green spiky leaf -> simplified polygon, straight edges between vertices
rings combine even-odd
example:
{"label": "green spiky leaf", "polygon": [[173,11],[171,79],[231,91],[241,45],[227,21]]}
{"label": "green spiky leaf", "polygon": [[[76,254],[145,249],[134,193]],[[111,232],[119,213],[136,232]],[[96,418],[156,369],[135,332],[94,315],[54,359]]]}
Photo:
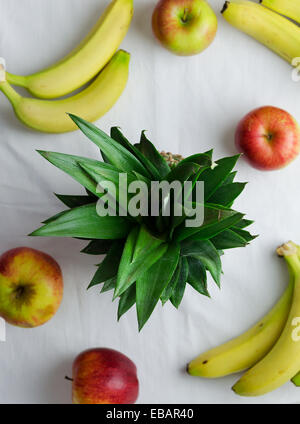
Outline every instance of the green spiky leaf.
{"label": "green spiky leaf", "polygon": [[88,287],[88,289],[92,287],[108,280],[117,277],[118,269],[122,255],[123,249],[123,244],[118,241],[115,241],[104,259],[99,266],[93,278]]}
{"label": "green spiky leaf", "polygon": [[171,279],[178,263],[180,250],[179,244],[171,244],[165,252],[153,266],[144,271],[136,281],[136,300],[139,330],[141,330],[149,318],[161,296],[165,288]]}
{"label": "green spiky leaf", "polygon": [[[78,182],[94,194],[96,194],[97,184],[82,168],[78,163],[80,160],[86,163],[95,164],[99,163],[98,161],[78,156],[70,155],[54,152],[38,151],[44,158],[61,170],[68,174]],[[103,164],[103,166],[107,166],[110,170],[112,166],[107,164]]]}
{"label": "green spiky leaf", "polygon": [[95,202],[95,198],[90,196],[78,195],[66,195],[56,194],[55,192],[55,195],[63,204],[69,208],[73,208],[93,203]]}
{"label": "green spiky leaf", "polygon": [[120,296],[132,284],[138,279],[140,275],[158,261],[160,257],[164,254],[167,249],[167,244],[162,241],[164,240],[152,236],[146,228],[142,226],[143,227],[136,227],[132,230],[127,239],[125,245],[118,272],[117,283],[114,297]]}
{"label": "green spiky leaf", "polygon": [[135,304],[136,300],[136,286],[137,285],[133,284],[120,296],[120,298],[118,306],[118,320]]}
{"label": "green spiky leaf", "polygon": [[70,114],[71,118],[80,129],[92,142],[98,146],[105,155],[111,164],[118,168],[119,171],[128,172],[136,171],[145,176],[150,178],[149,172],[145,169],[139,160],[131,153],[119,143],[114,140],[101,130],[94,125],[77,116]]}
{"label": "green spiky leaf", "polygon": [[152,163],[149,159],[140,152],[140,150],[130,143],[121,132],[118,127],[115,127],[111,128],[111,137],[122,145],[129,151],[142,163],[145,168],[149,173],[150,177],[155,180],[160,180],[162,177],[159,171]]}
{"label": "green spiky leaf", "polygon": [[208,240],[200,240],[186,239],[181,246],[181,254],[185,256],[193,257],[201,261],[201,262],[210,273],[218,286],[220,287],[220,280],[222,269],[221,261],[219,254],[213,244]]}
{"label": "green spiky leaf", "polygon": [[228,178],[238,159],[241,155],[234,155],[236,156],[221,159],[216,162],[216,166],[212,168],[208,169],[201,174],[201,179],[204,183],[205,191],[205,201],[208,201],[210,198],[224,182]]}
{"label": "green spiky leaf", "polygon": [[83,249],[82,248],[81,252],[84,253],[91,255],[98,255],[107,254],[114,242],[111,240],[103,240],[99,239],[101,240],[91,240],[87,246]]}
{"label": "green spiky leaf", "polygon": [[185,257],[181,257],[180,260],[180,274],[176,284],[171,295],[170,300],[174,307],[177,309],[179,308],[181,302],[184,295],[187,280],[189,272],[189,268],[187,258]]}
{"label": "green spiky leaf", "polygon": [[155,166],[161,177],[160,179],[163,179],[170,172],[170,168],[165,160],[156,149],[155,147],[149,140],[146,136],[144,130],[141,134],[140,143],[136,146],[141,153]]}
{"label": "green spiky leaf", "polygon": [[104,282],[104,283],[100,292],[101,293],[107,292],[114,289],[116,284],[116,277],[113,277]]}
{"label": "green spiky leaf", "polygon": [[222,250],[243,247],[247,245],[247,241],[240,236],[232,230],[228,229],[220,233],[211,239],[211,241],[214,245],[216,249],[220,249]]}
{"label": "green spiky leaf", "polygon": [[193,257],[187,257],[189,270],[188,277],[188,283],[197,291],[201,294],[210,297],[209,293],[207,289],[207,279],[205,267],[201,260]]}
{"label": "green spiky leaf", "polygon": [[241,194],[244,189],[246,185],[246,183],[239,183],[235,182],[237,183],[232,183],[223,185],[217,189],[215,193],[209,198],[210,203],[221,205],[226,207],[230,207],[236,198]]}
{"label": "green spiky leaf", "polygon": [[165,288],[161,296],[161,300],[163,305],[169,300],[173,293],[175,287],[177,286],[178,282],[181,272],[181,260],[179,260],[178,264],[169,283],[168,284]]}
{"label": "green spiky leaf", "polygon": [[253,235],[249,232],[240,228],[233,227],[232,230],[233,231],[245,240],[247,241],[247,243],[251,242],[253,240],[257,237],[257,235]]}
{"label": "green spiky leaf", "polygon": [[236,223],[241,220],[244,215],[243,214],[230,209],[221,208],[216,205],[212,205],[206,204],[204,208],[204,217],[203,224],[199,227],[186,227],[182,225],[175,230],[174,236],[177,240],[181,241],[185,239],[190,237],[194,237],[197,239],[209,239],[228,228],[232,227]]}
{"label": "green spiky leaf", "polygon": [[46,224],[39,229],[30,234],[31,236],[72,237],[79,237],[95,239],[119,239],[127,236],[128,232],[130,231],[131,225],[129,221],[119,216],[108,216],[100,217],[97,213],[95,204],[91,204],[72,209],[67,211],[50,223]]}
{"label": "green spiky leaf", "polygon": [[242,229],[247,227],[254,223],[254,221],[245,219],[242,219],[234,225],[234,228],[240,228]]}

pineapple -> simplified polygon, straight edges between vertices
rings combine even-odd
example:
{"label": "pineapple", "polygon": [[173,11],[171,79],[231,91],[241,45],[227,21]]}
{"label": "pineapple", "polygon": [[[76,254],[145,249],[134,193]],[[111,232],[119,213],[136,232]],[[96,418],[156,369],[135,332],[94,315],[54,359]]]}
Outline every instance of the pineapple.
{"label": "pineapple", "polygon": [[[105,255],[88,287],[102,284],[101,292],[114,290],[113,299],[119,298],[118,319],[136,304],[138,327],[142,329],[160,300],[164,305],[168,300],[178,309],[184,294],[186,285],[190,285],[202,295],[209,296],[207,284],[207,270],[219,287],[222,269],[220,257],[225,249],[245,246],[256,237],[245,230],[253,221],[246,220],[243,214],[232,209],[232,204],[244,189],[246,183],[234,182],[236,174],[233,169],[240,155],[223,158],[213,163],[211,151],[194,155],[184,159],[179,155],[168,153],[159,153],[142,131],[140,143],[133,145],[127,140],[117,127],[112,127],[110,137],[95,126],[76,116],[70,115],[81,131],[94,143],[99,147],[103,161],[53,152],[39,151],[41,155],[51,163],[71,176],[86,189],[86,195],[55,195],[69,208],[44,222],[42,227],[32,233],[32,236],[74,237],[90,241],[81,252],[92,255]],[[143,181],[149,188],[152,181],[180,181],[182,185],[186,181],[191,181],[194,190],[196,181],[204,181],[204,220],[201,226],[188,228],[185,224],[186,216],[163,216],[162,207],[158,216],[98,216],[96,205],[103,193],[99,193],[99,185],[105,181],[111,181],[118,187],[120,173],[127,175],[128,181]],[[171,198],[171,212],[174,212],[175,199]]]}

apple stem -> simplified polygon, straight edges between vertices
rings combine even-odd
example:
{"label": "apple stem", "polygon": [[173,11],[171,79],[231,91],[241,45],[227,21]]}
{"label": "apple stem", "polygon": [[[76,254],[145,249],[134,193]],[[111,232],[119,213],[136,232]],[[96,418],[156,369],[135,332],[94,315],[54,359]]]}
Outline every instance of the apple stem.
{"label": "apple stem", "polygon": [[72,381],[73,383],[73,379],[67,376],[65,376],[65,379],[69,381]]}
{"label": "apple stem", "polygon": [[187,21],[188,9],[186,8],[185,7],[184,12],[182,17],[182,21],[185,23]]}

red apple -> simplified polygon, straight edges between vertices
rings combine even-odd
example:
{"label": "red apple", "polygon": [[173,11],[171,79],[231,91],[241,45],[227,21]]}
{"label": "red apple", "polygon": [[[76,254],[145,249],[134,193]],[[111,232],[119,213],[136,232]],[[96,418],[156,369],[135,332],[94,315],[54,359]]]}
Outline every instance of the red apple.
{"label": "red apple", "polygon": [[22,327],[35,327],[43,324],[49,320],[56,312],[61,302],[63,293],[63,280],[61,270],[56,261],[50,256],[42,252],[26,247],[21,247],[7,251],[0,258],[0,316],[4,318],[8,323]]}
{"label": "red apple", "polygon": [[295,119],[287,112],[281,109],[270,106],[265,106],[252,111],[241,120],[236,130],[235,139],[236,145],[239,151],[244,154],[247,160],[255,167],[262,170],[274,170],[279,169],[287,165],[296,158],[300,151],[300,132],[299,127]]}
{"label": "red apple", "polygon": [[155,8],[152,18],[152,27],[155,35],[162,45],[174,53],[180,55],[192,55],[200,53],[210,45],[216,35],[217,27],[217,19],[214,12],[205,0],[160,0]]}
{"label": "red apple", "polygon": [[73,404],[133,404],[137,400],[139,388],[136,366],[128,357],[117,351],[105,348],[95,348],[83,352],[76,358],[73,364]]}

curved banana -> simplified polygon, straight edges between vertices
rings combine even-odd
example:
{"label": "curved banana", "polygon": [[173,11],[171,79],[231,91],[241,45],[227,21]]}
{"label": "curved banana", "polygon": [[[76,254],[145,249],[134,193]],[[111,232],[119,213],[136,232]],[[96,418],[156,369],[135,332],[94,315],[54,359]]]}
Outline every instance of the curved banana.
{"label": "curved banana", "polygon": [[245,0],[232,0],[226,2],[222,11],[223,17],[233,26],[251,36],[272,50],[291,64],[294,58],[300,57],[300,28],[292,22],[276,13],[258,4]]}
{"label": "curved banana", "polygon": [[299,23],[300,23],[300,2],[297,0],[260,0],[260,3],[265,6],[273,10],[294,20]]}
{"label": "curved banana", "polygon": [[269,353],[258,363],[244,374],[240,380],[233,386],[233,390],[238,394],[244,396],[256,396],[265,394],[281,386],[293,378],[300,368],[300,337],[299,333],[300,313],[300,261],[298,255],[298,246],[290,242],[278,249],[278,253],[284,257],[295,277],[293,297],[291,308],[285,327],[278,340]]}
{"label": "curved banana", "polygon": [[12,84],[18,85],[27,88],[34,96],[45,99],[51,99],[63,96],[70,93],[79,88],[96,76],[100,71],[109,61],[120,45],[128,30],[133,14],[133,0],[114,0],[108,7],[92,31],[73,52],[56,64],[38,73],[27,76],[19,76],[7,73],[7,81]]}
{"label": "curved banana", "polygon": [[221,377],[244,370],[252,366],[267,354],[276,342],[282,331],[286,322],[290,309],[292,299],[294,278],[291,274],[289,284],[281,298],[268,314],[266,315],[250,329],[238,337],[222,345],[205,352],[189,363],[188,368],[189,374],[208,378],[216,378]]}
{"label": "curved banana", "polygon": [[74,122],[68,117],[67,113],[72,113],[80,116],[89,121],[94,121],[98,119],[108,111],[115,103],[125,88],[128,78],[130,54],[120,49],[114,56],[91,85],[81,92],[71,97],[60,100],[44,100],[22,97],[12,88],[10,84],[6,81],[0,83],[0,89],[10,101],[18,118],[27,126],[42,132],[61,133],[76,130],[77,128]]}

